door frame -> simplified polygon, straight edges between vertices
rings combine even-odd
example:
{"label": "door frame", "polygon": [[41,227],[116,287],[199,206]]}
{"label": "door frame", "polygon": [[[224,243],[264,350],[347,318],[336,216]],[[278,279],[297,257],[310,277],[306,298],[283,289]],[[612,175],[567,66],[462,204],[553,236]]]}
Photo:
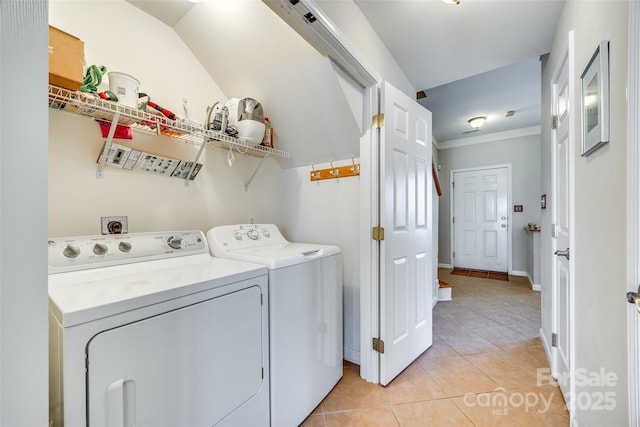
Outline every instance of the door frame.
{"label": "door frame", "polygon": [[507,239],[507,269],[508,274],[512,274],[512,242],[513,216],[510,208],[512,204],[512,164],[499,164],[497,165],[492,165],[467,168],[454,169],[450,171],[449,183],[450,191],[450,208],[449,212],[450,242],[450,258],[452,268],[455,268],[455,260],[453,255],[455,248],[455,232],[453,219],[455,214],[454,193],[454,174],[462,172],[474,172],[478,171],[502,168],[507,168],[507,213],[508,211],[507,222],[508,225],[507,230],[508,234]]}
{"label": "door frame", "polygon": [[380,211],[379,196],[380,192],[379,179],[380,160],[378,129],[371,127],[371,118],[380,108],[379,84],[374,84],[364,90],[364,118],[363,135],[360,140],[360,376],[368,382],[379,383],[379,359],[378,354],[372,347],[371,337],[380,337],[380,318],[379,314],[380,300],[380,279],[379,275],[380,261],[380,245],[371,238],[371,228],[380,223]]}
{"label": "door frame", "polygon": [[[550,112],[555,113],[553,85],[558,79],[563,67],[566,61],[568,69],[568,91],[569,129],[568,142],[569,168],[568,175],[569,198],[568,202],[570,231],[569,244],[571,251],[571,259],[569,263],[569,281],[568,285],[569,291],[568,312],[569,320],[569,359],[568,374],[566,379],[569,383],[567,389],[566,403],[571,417],[575,414],[575,382],[573,381],[575,368],[575,257],[576,251],[574,226],[575,222],[575,182],[574,175],[575,165],[576,127],[577,116],[574,112],[575,99],[575,35],[573,30],[568,32],[567,47],[564,52],[561,61],[552,75],[550,91],[551,95],[550,104]],[[556,296],[558,284],[557,270],[554,265],[558,257],[554,254],[557,249],[567,249],[557,247],[556,238],[551,238],[551,250],[548,255],[551,268],[551,299],[552,303],[551,322],[551,333],[557,333],[558,317],[558,302]],[[552,227],[556,219],[553,215],[557,198],[557,153],[555,149],[556,139],[555,133],[552,128],[550,138],[552,146],[551,155],[552,159],[551,174]],[[556,378],[558,373],[557,362],[557,347],[550,346],[551,354],[550,366],[552,375]]]}
{"label": "door frame", "polygon": [[[634,1],[629,1],[628,59],[628,87],[627,130],[628,134],[627,149],[627,196],[628,204],[627,211],[627,271],[627,291],[636,291],[640,280],[640,195],[640,151],[638,147],[640,140],[640,86],[638,82],[640,78],[640,56],[637,51],[640,47],[640,5]],[[640,317],[633,305],[627,303],[628,315],[628,360],[629,426],[640,426],[640,342],[638,338],[640,334]]]}

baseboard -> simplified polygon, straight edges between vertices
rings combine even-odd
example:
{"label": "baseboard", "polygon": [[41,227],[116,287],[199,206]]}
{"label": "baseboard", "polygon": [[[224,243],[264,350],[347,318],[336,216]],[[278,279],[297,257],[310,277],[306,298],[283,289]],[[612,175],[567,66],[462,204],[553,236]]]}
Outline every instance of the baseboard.
{"label": "baseboard", "polygon": [[452,268],[454,267],[450,264],[439,263],[438,266],[440,268],[454,269]]}
{"label": "baseboard", "polygon": [[442,287],[438,289],[438,301],[451,301],[452,299],[452,288],[450,287]]}
{"label": "baseboard", "polygon": [[528,273],[525,271],[520,271],[514,270],[509,273],[509,274],[515,276],[528,277]]}
{"label": "baseboard", "polygon": [[541,285],[539,284],[534,284],[534,282],[530,275],[529,275],[527,271],[526,275],[533,291],[541,291]]}
{"label": "baseboard", "polygon": [[432,301],[432,308],[435,307],[439,300],[438,297],[434,297]]}
{"label": "baseboard", "polygon": [[540,328],[539,333],[547,359],[547,361],[550,367],[552,366],[551,347],[548,342],[542,328]]}
{"label": "baseboard", "polygon": [[344,349],[343,347],[343,359],[355,364],[360,365],[360,353],[358,350],[350,349],[345,347]]}

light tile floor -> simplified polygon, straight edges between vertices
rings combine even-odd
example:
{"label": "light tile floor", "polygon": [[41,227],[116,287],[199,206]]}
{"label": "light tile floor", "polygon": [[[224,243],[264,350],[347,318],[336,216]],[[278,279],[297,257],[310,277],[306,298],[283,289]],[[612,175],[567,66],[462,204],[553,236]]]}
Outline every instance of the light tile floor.
{"label": "light tile floor", "polygon": [[345,361],[344,376],[332,391],[305,421],[302,427],[447,426],[569,426],[569,419],[559,387],[549,381],[548,363],[539,337],[540,319],[540,293],[531,291],[527,278],[511,276],[509,282],[450,275],[451,270],[440,269],[439,278],[453,285],[453,301],[437,303],[433,313],[433,345],[386,387],[366,382],[360,378],[358,366]]}

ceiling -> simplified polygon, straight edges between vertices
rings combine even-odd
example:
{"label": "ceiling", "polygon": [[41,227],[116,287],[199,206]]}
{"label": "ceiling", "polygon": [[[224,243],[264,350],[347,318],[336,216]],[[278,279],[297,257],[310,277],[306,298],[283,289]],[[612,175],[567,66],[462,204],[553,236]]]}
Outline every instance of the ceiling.
{"label": "ceiling", "polygon": [[[557,23],[565,0],[461,0],[460,5],[450,5],[438,0],[353,0],[378,35],[416,90],[425,92],[427,97],[418,101],[433,113],[434,137],[443,148],[462,141],[481,142],[490,134],[510,135],[515,131],[524,129],[530,131],[540,124],[540,57],[550,51]],[[144,1],[127,0],[131,3],[174,28],[195,4],[184,0]],[[480,131],[474,133],[466,120],[477,115],[487,116],[487,121]],[[505,117],[504,113],[510,110],[516,111],[514,116]]]}

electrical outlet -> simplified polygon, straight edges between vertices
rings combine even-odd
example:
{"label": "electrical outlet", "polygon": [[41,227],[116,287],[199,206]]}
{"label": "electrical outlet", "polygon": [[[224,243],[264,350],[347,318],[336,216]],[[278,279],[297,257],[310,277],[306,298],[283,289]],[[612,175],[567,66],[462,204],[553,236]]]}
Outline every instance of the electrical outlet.
{"label": "electrical outlet", "polygon": [[103,235],[112,234],[124,234],[128,233],[128,227],[127,216],[110,216],[108,217],[101,217],[101,232]]}

